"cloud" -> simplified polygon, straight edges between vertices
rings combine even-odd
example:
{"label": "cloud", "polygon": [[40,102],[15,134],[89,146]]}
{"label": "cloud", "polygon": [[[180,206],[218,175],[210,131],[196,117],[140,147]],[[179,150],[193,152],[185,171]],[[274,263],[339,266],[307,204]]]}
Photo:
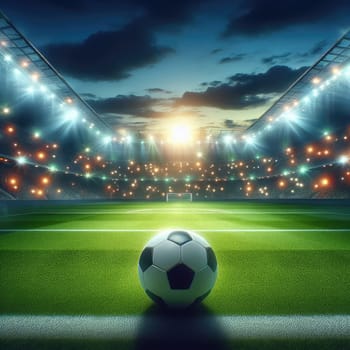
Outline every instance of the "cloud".
{"label": "cloud", "polygon": [[218,54],[219,53],[223,51],[222,49],[218,48],[214,49],[209,53],[212,55]]}
{"label": "cloud", "polygon": [[259,120],[259,118],[251,118],[253,119],[248,119],[244,120],[244,122],[249,124],[249,125]]}
{"label": "cloud", "polygon": [[221,109],[243,109],[251,107],[255,107],[263,105],[271,99],[271,95],[275,95],[284,92],[290,84],[294,82],[308,67],[302,67],[298,69],[293,69],[286,66],[274,66],[265,72],[256,74],[236,74],[228,78],[227,81],[216,86],[210,86],[205,91],[199,92],[187,92],[179,99],[174,102],[178,106],[200,106],[213,107]]}
{"label": "cloud", "polygon": [[[77,79],[88,81],[114,81],[128,78],[135,69],[146,67],[157,63],[169,55],[175,52],[171,47],[157,44],[157,33],[175,32],[194,19],[201,4],[205,0],[181,0],[168,2],[157,0],[144,1],[140,0],[131,0],[125,3],[111,0],[93,1],[78,1],[75,7],[81,9],[83,17],[93,13],[106,13],[107,21],[115,21],[109,13],[119,12],[118,9],[129,10],[134,9],[135,14],[125,16],[128,22],[123,27],[113,30],[98,31],[86,37],[83,41],[75,42],[54,42],[43,47],[43,51],[54,65],[63,73]],[[65,0],[63,4],[55,0],[51,5],[51,11],[46,7],[46,12],[49,17],[57,6],[62,7],[69,6],[69,2]],[[36,4],[35,0],[30,0]]]}
{"label": "cloud", "polygon": [[285,63],[291,58],[292,54],[291,52],[287,52],[279,55],[273,55],[266,57],[262,58],[262,63],[270,65],[274,65],[278,64]]}
{"label": "cloud", "polygon": [[176,106],[191,106],[214,107],[222,109],[243,109],[248,107],[252,107],[262,105],[267,102],[268,99],[261,97],[253,95],[248,95],[242,94],[237,87],[227,84],[223,84],[217,87],[209,87],[206,91],[202,92],[188,92],[184,93],[182,97],[175,102]]}
{"label": "cloud", "polygon": [[168,47],[156,45],[154,35],[141,23],[136,21],[119,30],[113,31],[102,31],[91,35],[81,43],[65,43],[51,44],[45,47],[44,50],[50,61],[60,70],[65,74],[78,79],[90,81],[110,81],[128,78],[131,74],[132,70],[150,65],[159,61],[175,51]]}
{"label": "cloud", "polygon": [[288,62],[293,60],[297,60],[299,62],[305,61],[305,59],[312,58],[317,55],[319,55],[324,51],[324,47],[327,45],[327,41],[323,40],[318,42],[311,48],[311,49],[305,52],[301,53],[295,53],[287,52],[277,55],[273,55],[266,57],[262,58],[262,63],[266,64],[271,66],[279,64],[284,64]]}
{"label": "cloud", "polygon": [[158,103],[159,100],[150,97],[146,95],[144,96],[128,95],[119,95],[114,97],[104,99],[92,100],[86,101],[100,114],[111,114],[116,115],[120,114],[124,115],[141,116],[143,117],[151,112],[154,105]]}
{"label": "cloud", "polygon": [[[21,10],[26,11],[31,11],[31,18],[36,17],[45,13],[48,16],[58,12],[68,15],[85,16],[90,17],[91,14],[101,14],[113,17],[117,14],[133,13],[138,15],[147,16],[154,24],[163,25],[168,25],[181,24],[190,20],[196,13],[199,7],[203,1],[199,0],[182,0],[167,2],[160,0],[130,0],[126,1],[106,0],[52,0],[48,1],[36,0],[27,0],[20,3]],[[19,2],[15,1],[0,0],[0,4],[7,9],[14,10],[18,12]]]}
{"label": "cloud", "polygon": [[150,88],[146,90],[146,92],[151,93],[167,94],[171,94],[173,92],[164,89],[158,88]]}
{"label": "cloud", "polygon": [[287,66],[282,66],[278,65],[268,69],[265,73],[251,74],[236,74],[230,77],[229,80],[233,84],[246,94],[260,94],[279,93],[285,91],[287,87],[299,77],[303,73],[304,73],[307,67],[302,67],[298,69],[293,69]]}
{"label": "cloud", "polygon": [[91,93],[80,93],[80,96],[85,99],[96,99],[98,98],[95,94]]}
{"label": "cloud", "polygon": [[286,0],[282,1],[268,0],[263,1],[259,0],[251,0],[245,4],[247,10],[241,15],[230,19],[223,33],[223,37],[227,37],[239,35],[250,36],[262,35],[268,33],[274,32],[293,25],[307,24],[324,19],[334,13],[349,9],[350,5],[347,0],[333,0],[331,4],[328,0],[319,0],[316,4],[314,0]]}
{"label": "cloud", "polygon": [[231,56],[222,58],[219,62],[219,64],[224,64],[228,63],[237,62],[242,60],[248,55],[244,54],[236,54]]}
{"label": "cloud", "polygon": [[242,125],[237,124],[234,120],[230,119],[226,119],[224,122],[224,126],[229,129],[232,129],[240,126]]}
{"label": "cloud", "polygon": [[176,30],[188,23],[192,21],[200,9],[201,5],[207,0],[179,0],[175,1],[153,0],[132,0],[131,2],[141,6],[145,9],[146,13],[145,17],[146,17],[149,24],[153,27],[162,28],[162,30]]}
{"label": "cloud", "polygon": [[307,58],[312,57],[316,55],[321,55],[319,54],[323,53],[324,49],[327,44],[327,42],[326,40],[322,40],[322,41],[317,42],[310,50],[304,53],[300,54],[298,54],[298,57],[305,58]]}
{"label": "cloud", "polygon": [[204,82],[199,85],[203,87],[210,86],[214,86],[214,87],[222,84],[222,81],[216,80],[209,82]]}

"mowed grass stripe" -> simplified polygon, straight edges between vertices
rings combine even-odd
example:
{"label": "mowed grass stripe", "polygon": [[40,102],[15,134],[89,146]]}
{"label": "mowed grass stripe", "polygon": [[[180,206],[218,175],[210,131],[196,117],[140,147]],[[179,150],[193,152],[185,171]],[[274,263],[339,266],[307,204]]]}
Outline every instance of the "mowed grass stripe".
{"label": "mowed grass stripe", "polygon": [[[0,314],[32,314],[55,315],[59,314],[76,315],[86,314],[93,315],[125,315],[145,313],[153,305],[140,286],[137,273],[137,266],[140,250],[128,250],[115,247],[114,251],[88,250],[72,250],[0,251],[1,294],[0,305]],[[299,250],[292,251],[264,250],[258,251],[216,250],[219,267],[218,280],[212,292],[204,303],[215,315],[229,315],[234,314],[245,315],[268,314],[272,315],[313,314],[350,314],[350,306],[348,293],[350,286],[350,277],[348,273],[350,258],[350,251],[319,251]]]}
{"label": "mowed grass stripe", "polygon": [[138,213],[131,214],[105,214],[101,213],[97,214],[93,213],[85,214],[70,213],[49,215],[44,213],[13,217],[0,218],[1,229],[65,228],[70,229],[90,228],[113,229],[119,228],[124,229],[160,229],[170,227],[195,228],[201,230],[213,228],[214,229],[250,229],[254,228],[279,229],[315,229],[319,228],[346,229],[350,227],[350,215],[337,215],[321,213],[315,214],[306,214],[302,215],[296,214],[283,215],[275,214],[256,215],[253,213],[249,215],[229,214],[219,212],[214,215],[202,212],[192,211],[184,213],[181,211],[175,211],[164,214],[150,211],[147,215]]}
{"label": "mowed grass stripe", "polygon": [[[2,250],[58,250],[62,249],[73,250],[111,250],[115,251],[124,250],[133,250],[140,251],[149,239],[160,231],[158,230],[141,229],[130,231],[125,229],[109,230],[102,232],[98,229],[88,232],[81,230],[70,232],[64,229],[56,231],[49,232],[45,229],[41,230],[34,229],[28,232],[24,231],[11,232],[9,235],[6,231],[0,234],[0,255]],[[234,250],[345,250],[350,250],[350,239],[349,230],[331,231],[327,230],[323,231],[314,230],[307,232],[303,230],[281,232],[262,229],[264,231],[259,231],[253,230],[249,232],[239,231],[228,232],[226,231],[201,231],[200,234],[205,237],[215,250],[229,251]]]}

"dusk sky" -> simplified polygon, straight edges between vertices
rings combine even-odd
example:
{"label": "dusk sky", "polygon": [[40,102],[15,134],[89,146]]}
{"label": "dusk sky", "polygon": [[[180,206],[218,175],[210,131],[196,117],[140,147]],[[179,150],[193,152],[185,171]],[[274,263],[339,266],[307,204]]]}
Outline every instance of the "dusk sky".
{"label": "dusk sky", "polygon": [[108,0],[52,0],[48,1],[34,0],[0,0],[0,8],[26,37],[39,49],[82,97],[116,129],[121,128],[156,130],[169,128],[176,123],[186,123],[195,128],[239,130],[248,126],[257,118],[311,65],[349,28],[350,2],[343,0],[324,1],[298,0],[272,1],[250,0],[240,1],[178,0],[174,1],[154,0],[147,1],[137,0],[122,1]]}

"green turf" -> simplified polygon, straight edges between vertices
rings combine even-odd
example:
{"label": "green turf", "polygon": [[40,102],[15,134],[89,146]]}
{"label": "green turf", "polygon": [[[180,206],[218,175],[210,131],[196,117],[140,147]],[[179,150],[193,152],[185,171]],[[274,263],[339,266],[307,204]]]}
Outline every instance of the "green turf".
{"label": "green turf", "polygon": [[[149,238],[160,230],[166,228],[208,229],[203,235],[213,247],[217,255],[219,266],[219,274],[216,286],[204,303],[215,314],[350,314],[349,292],[350,288],[350,209],[345,206],[288,205],[265,203],[212,203],[123,203],[46,207],[22,210],[18,215],[0,217],[1,229],[17,230],[0,234],[0,314],[143,314],[152,304],[138,284],[137,261],[142,248]],[[64,232],[64,229],[97,229],[97,232]],[[277,232],[272,229],[301,229],[296,232]],[[117,229],[121,232],[98,232],[99,229]],[[146,232],[122,232],[129,229],[146,229]],[[302,231],[309,229],[331,229],[326,232]],[[23,229],[41,229],[43,232],[28,232]],[[57,233],[44,230],[63,229]],[[268,231],[238,231],[247,229]],[[216,229],[224,230],[220,232],[210,231]]]}

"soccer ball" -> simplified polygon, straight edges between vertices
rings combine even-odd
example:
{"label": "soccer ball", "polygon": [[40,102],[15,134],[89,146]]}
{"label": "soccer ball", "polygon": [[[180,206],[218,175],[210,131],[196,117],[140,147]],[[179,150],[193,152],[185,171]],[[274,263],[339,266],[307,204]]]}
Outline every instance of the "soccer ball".
{"label": "soccer ball", "polygon": [[211,291],[215,283],[217,276],[217,261],[214,252],[206,240],[197,234],[188,231],[180,230],[164,232],[154,237],[147,243],[140,256],[138,267],[139,278],[142,286],[145,291],[150,298],[157,303],[171,307],[185,308],[193,304],[201,302]]}

